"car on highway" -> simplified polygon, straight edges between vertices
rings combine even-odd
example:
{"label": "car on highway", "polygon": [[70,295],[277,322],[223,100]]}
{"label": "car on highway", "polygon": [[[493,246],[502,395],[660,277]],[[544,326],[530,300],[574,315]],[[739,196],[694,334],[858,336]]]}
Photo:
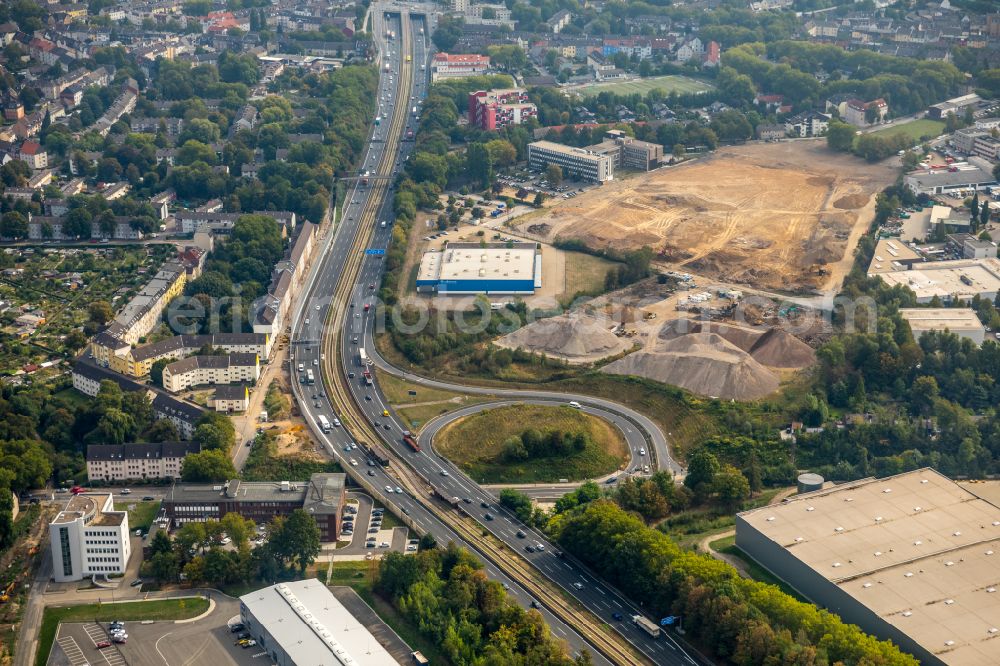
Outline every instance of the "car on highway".
{"label": "car on highway", "polygon": [[398,494],[403,494],[402,488],[398,486],[396,487],[395,488],[395,492]]}
{"label": "car on highway", "polygon": [[358,466],[358,462],[354,459],[350,459],[350,465],[355,467]]}
{"label": "car on highway", "polygon": [[584,588],[583,584],[579,582],[573,582],[573,587],[578,590],[583,590]]}
{"label": "car on highway", "polygon": [[148,496],[146,496],[142,497],[142,501],[154,501],[155,499],[155,497],[146,495]]}
{"label": "car on highway", "polygon": [[369,475],[367,476],[373,477],[376,475],[374,471],[375,470],[368,470],[367,474]]}
{"label": "car on highway", "polygon": [[480,507],[489,509],[488,508],[490,507],[489,503],[488,503],[484,501],[480,502]]}
{"label": "car on highway", "polygon": [[484,516],[484,517],[487,521],[491,521],[495,518],[494,517],[491,513],[486,513]]}
{"label": "car on highway", "polygon": [[526,533],[522,530],[518,530],[516,534],[517,537],[520,538],[524,538],[526,537]]}
{"label": "car on highway", "polygon": [[507,591],[511,590],[510,589],[510,586],[505,582],[502,583],[502,588]]}
{"label": "car on highway", "polygon": [[613,612],[612,615],[612,619],[616,621],[623,621],[624,618],[621,612]]}
{"label": "car on highway", "polygon": [[539,542],[535,544],[536,549],[539,551],[544,552],[545,550],[545,545]]}
{"label": "car on highway", "polygon": [[393,492],[393,488],[392,487],[387,485],[385,488],[386,492],[391,493]]}
{"label": "car on highway", "polygon": [[131,494],[131,490],[127,488],[123,489],[120,492],[121,495],[126,495]]}
{"label": "car on highway", "polygon": [[383,409],[382,412],[382,416],[385,417],[389,417],[389,413],[387,409]]}
{"label": "car on highway", "polygon": [[529,544],[524,547],[525,551],[529,553],[533,553],[537,551],[536,550],[532,545]]}
{"label": "car on highway", "polygon": [[371,395],[366,394],[365,397],[366,401],[371,401],[372,399]]}
{"label": "car on highway", "polygon": [[463,498],[463,502],[467,504],[471,504],[472,503],[472,499],[467,497],[465,498]]}
{"label": "car on highway", "polygon": [[536,609],[540,608],[540,603],[536,600],[532,600],[530,605],[531,607]]}
{"label": "car on highway", "polygon": [[450,476],[449,472],[446,470],[441,470],[440,475],[444,477],[446,477]]}

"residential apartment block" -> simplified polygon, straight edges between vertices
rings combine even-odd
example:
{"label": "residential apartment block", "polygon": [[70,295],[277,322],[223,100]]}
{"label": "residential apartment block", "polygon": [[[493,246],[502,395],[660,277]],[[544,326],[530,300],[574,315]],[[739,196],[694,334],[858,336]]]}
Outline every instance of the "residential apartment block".
{"label": "residential apartment block", "polygon": [[181,465],[186,454],[199,453],[201,448],[199,444],[178,441],[157,443],[133,443],[118,445],[88,445],[86,454],[87,474],[91,481],[123,482],[137,480],[180,479]]}
{"label": "residential apartment block", "polygon": [[528,100],[527,92],[522,89],[507,89],[503,90],[477,91],[469,94],[468,103],[468,115],[470,125],[486,130],[494,130],[513,125],[522,124],[530,118],[537,116],[537,106]]}
{"label": "residential apartment block", "polygon": [[211,401],[213,409],[218,412],[230,413],[235,412],[244,412],[249,408],[250,400],[250,391],[248,386],[244,385],[224,385],[216,387],[213,397]]}
{"label": "residential apartment block", "polygon": [[65,507],[49,524],[50,548],[53,570],[53,577],[56,582],[78,581],[95,574],[100,575],[124,574],[131,552],[127,511],[113,511],[113,494],[80,494],[69,499]]}
{"label": "residential apartment block", "polygon": [[169,262],[162,265],[159,271],[142,289],[118,314],[106,330],[105,333],[131,345],[136,343],[151,332],[159,323],[163,311],[171,300],[181,293],[186,283],[186,270],[180,263]]}
{"label": "residential apartment block", "polygon": [[163,368],[163,385],[166,390],[176,393],[195,386],[241,383],[255,385],[260,373],[259,355],[251,353],[236,353],[225,355],[192,356],[170,363]]}
{"label": "residential apartment block", "polygon": [[865,127],[883,122],[889,110],[888,105],[884,99],[880,98],[867,102],[857,99],[853,99],[847,102],[846,107],[846,112],[844,118],[846,122],[857,127]]}
{"label": "residential apartment block", "polygon": [[271,348],[272,340],[267,334],[247,333],[229,333],[227,334],[210,334],[173,336],[155,343],[134,347],[123,343],[116,338],[102,334],[95,336],[91,343],[91,350],[97,360],[114,371],[133,377],[143,377],[148,375],[153,363],[161,359],[178,359],[194,354],[206,346],[222,350],[230,354],[245,353],[267,358]]}
{"label": "residential apartment block", "polygon": [[431,61],[431,72],[432,80],[435,81],[446,78],[474,76],[487,73],[490,67],[490,57],[476,54],[451,54],[439,52],[434,54]]}

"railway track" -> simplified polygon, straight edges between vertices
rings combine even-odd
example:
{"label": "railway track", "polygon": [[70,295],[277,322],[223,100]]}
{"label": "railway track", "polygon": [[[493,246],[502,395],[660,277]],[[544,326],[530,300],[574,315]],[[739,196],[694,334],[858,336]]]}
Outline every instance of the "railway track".
{"label": "railway track", "polygon": [[[379,209],[390,188],[389,178],[406,122],[406,104],[394,111],[386,141],[386,147],[375,172],[379,177],[371,180],[368,204],[360,215],[354,239],[329,307],[321,345],[324,355],[321,365],[323,381],[332,404],[342,423],[360,445],[364,442],[380,443],[378,426],[367,421],[347,386],[346,370],[339,362],[351,294],[364,259],[364,251],[375,228]],[[407,465],[406,461],[394,456],[392,468],[399,482],[440,520],[480,553],[519,584],[563,622],[575,628],[596,649],[615,664],[648,664],[648,660],[637,655],[629,645],[603,629],[600,621],[587,610],[573,606],[553,585],[538,581],[536,572],[518,554],[482,535],[482,528],[450,508],[441,507],[428,482]],[[397,101],[406,97],[399,91],[409,91],[412,82],[413,62],[401,62],[397,90]],[[412,53],[408,14],[401,14],[401,53]],[[383,500],[382,491],[360,473],[354,473],[364,487]]]}

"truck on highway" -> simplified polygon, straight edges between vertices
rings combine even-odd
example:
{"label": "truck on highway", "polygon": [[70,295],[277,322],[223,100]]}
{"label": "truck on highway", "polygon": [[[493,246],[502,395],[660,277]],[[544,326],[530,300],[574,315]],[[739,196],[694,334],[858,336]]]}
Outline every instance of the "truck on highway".
{"label": "truck on highway", "polygon": [[361,179],[361,183],[363,187],[367,187],[369,185],[370,171],[366,170],[363,174]]}
{"label": "truck on highway", "polygon": [[325,415],[319,415],[318,419],[321,429],[324,433],[328,433],[331,429],[331,425],[329,421]]}
{"label": "truck on highway", "polygon": [[421,448],[420,446],[410,431],[404,429],[402,438],[403,442],[409,446],[414,452],[420,452]]}
{"label": "truck on highway", "polygon": [[315,385],[315,377],[312,369],[308,369],[306,372],[306,385]]}
{"label": "truck on highway", "polygon": [[370,371],[366,368],[363,372],[363,376],[365,385],[369,386],[373,386],[373,381],[372,376]]}
{"label": "truck on highway", "polygon": [[359,365],[363,367],[369,365],[370,365],[370,360],[367,355],[365,350],[363,347],[359,349]]}
{"label": "truck on highway", "polygon": [[634,615],[632,618],[633,623],[639,627],[653,638],[658,638],[661,634],[661,630],[659,626],[647,618],[641,615]]}

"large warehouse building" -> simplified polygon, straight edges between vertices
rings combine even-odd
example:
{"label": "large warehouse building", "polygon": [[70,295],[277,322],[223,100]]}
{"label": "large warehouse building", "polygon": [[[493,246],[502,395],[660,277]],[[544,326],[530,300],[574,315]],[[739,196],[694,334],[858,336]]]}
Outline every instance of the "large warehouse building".
{"label": "large warehouse building", "polygon": [[963,259],[936,262],[916,263],[908,270],[873,271],[870,266],[868,277],[879,276],[888,286],[903,285],[915,293],[917,302],[924,304],[931,302],[936,296],[945,304],[958,300],[968,301],[977,295],[992,302],[1000,292],[1000,260],[993,258]]}
{"label": "large warehouse building", "polygon": [[1000,517],[1000,507],[976,496],[932,469],[927,468],[882,479],[867,479],[795,497],[783,503],[743,512],[736,517],[736,545],[746,554],[815,603],[881,639],[889,639],[917,657],[924,666],[983,666],[1000,663]]}
{"label": "large warehouse building", "polygon": [[416,283],[418,292],[435,292],[445,295],[493,294],[533,294],[535,289],[541,287],[541,277],[542,263],[537,244],[530,242],[511,243],[451,243],[440,251],[428,251],[422,257]]}
{"label": "large warehouse building", "polygon": [[340,602],[323,583],[316,578],[273,585],[240,597],[240,615],[246,629],[277,666],[312,666],[321,664],[331,666],[394,666],[398,663],[367,629]]}

